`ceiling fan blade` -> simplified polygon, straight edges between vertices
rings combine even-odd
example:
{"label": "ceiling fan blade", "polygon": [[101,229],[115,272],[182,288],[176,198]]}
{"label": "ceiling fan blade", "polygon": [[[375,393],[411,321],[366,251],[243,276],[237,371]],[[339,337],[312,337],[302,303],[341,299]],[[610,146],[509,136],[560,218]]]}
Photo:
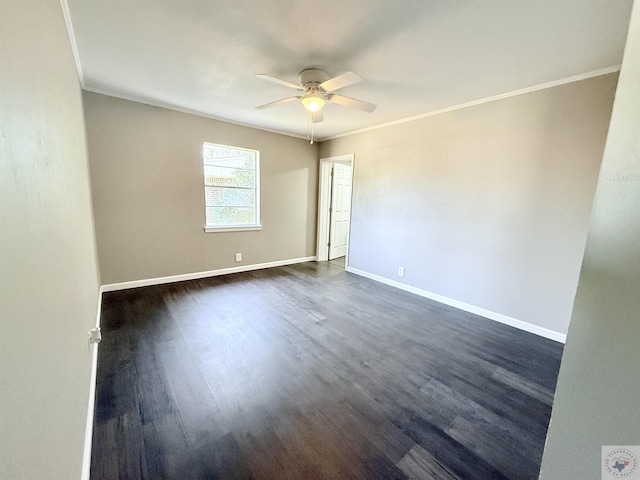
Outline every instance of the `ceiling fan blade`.
{"label": "ceiling fan blade", "polygon": [[331,92],[350,85],[360,82],[362,79],[356,74],[352,72],[346,72],[342,74],[325,81],[319,85],[323,90],[327,92]]}
{"label": "ceiling fan blade", "polygon": [[321,109],[320,111],[314,112],[311,114],[313,123],[318,123],[323,122],[323,114]]}
{"label": "ceiling fan blade", "polygon": [[305,89],[301,86],[288,81],[277,78],[268,74],[256,74],[256,77],[276,83],[283,85],[287,87],[302,91]]}
{"label": "ceiling fan blade", "polygon": [[335,103],[346,107],[358,109],[370,113],[376,109],[376,105],[366,102],[348,97],[341,95],[336,94],[332,94],[327,96],[327,100],[332,103]]}
{"label": "ceiling fan blade", "polygon": [[272,102],[262,105],[255,107],[257,109],[265,109],[274,106],[282,104],[291,103],[289,102],[298,101],[301,97],[299,96],[292,96],[294,97],[290,97]]}

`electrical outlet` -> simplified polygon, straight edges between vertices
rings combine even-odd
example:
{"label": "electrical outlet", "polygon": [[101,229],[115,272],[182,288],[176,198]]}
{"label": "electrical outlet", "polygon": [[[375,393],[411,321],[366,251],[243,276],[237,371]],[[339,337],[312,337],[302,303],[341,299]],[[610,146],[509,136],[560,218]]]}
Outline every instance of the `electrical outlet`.
{"label": "electrical outlet", "polygon": [[95,344],[99,343],[102,339],[101,329],[100,327],[96,327],[88,331],[88,338],[89,344]]}
{"label": "electrical outlet", "polygon": [[242,261],[242,254],[240,253],[236,253],[235,256],[235,261],[238,262]]}
{"label": "electrical outlet", "polygon": [[404,277],[405,273],[405,267],[401,266],[399,267],[398,268],[398,276],[403,277]]}

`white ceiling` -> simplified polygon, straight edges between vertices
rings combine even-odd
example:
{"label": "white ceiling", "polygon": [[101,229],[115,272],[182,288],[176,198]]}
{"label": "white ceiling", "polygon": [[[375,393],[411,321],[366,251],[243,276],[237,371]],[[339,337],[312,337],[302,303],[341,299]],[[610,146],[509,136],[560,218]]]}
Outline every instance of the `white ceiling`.
{"label": "white ceiling", "polygon": [[315,126],[315,138],[322,139],[501,94],[612,67],[620,64],[633,0],[320,0],[223,0],[145,1],[67,0],[85,89],[298,136],[308,135],[308,112],[297,102],[259,111],[253,107],[296,94],[294,90],[254,77],[258,73],[268,73],[296,83],[298,71],[308,67],[320,67],[332,76],[351,70],[364,80],[338,92],[379,105],[371,114],[330,104],[324,108],[324,122]]}

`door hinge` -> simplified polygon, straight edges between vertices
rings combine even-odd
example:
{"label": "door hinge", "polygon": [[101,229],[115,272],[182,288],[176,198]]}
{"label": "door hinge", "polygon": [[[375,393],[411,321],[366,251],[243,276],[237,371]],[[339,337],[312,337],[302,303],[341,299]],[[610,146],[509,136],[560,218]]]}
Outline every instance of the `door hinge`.
{"label": "door hinge", "polygon": [[329,213],[332,213],[332,209],[331,206],[329,209]]}
{"label": "door hinge", "polygon": [[330,242],[326,245],[329,247],[331,247],[331,243]]}
{"label": "door hinge", "polygon": [[333,176],[334,174],[334,170],[332,167],[330,175]]}

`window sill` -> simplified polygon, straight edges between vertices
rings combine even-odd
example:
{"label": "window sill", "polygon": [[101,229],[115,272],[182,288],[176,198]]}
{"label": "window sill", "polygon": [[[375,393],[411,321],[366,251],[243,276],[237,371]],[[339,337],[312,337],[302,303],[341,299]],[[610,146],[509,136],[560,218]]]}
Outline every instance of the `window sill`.
{"label": "window sill", "polygon": [[219,233],[228,232],[251,231],[258,231],[262,230],[262,225],[254,225],[250,226],[225,227],[213,227],[205,226],[204,229],[205,233]]}

